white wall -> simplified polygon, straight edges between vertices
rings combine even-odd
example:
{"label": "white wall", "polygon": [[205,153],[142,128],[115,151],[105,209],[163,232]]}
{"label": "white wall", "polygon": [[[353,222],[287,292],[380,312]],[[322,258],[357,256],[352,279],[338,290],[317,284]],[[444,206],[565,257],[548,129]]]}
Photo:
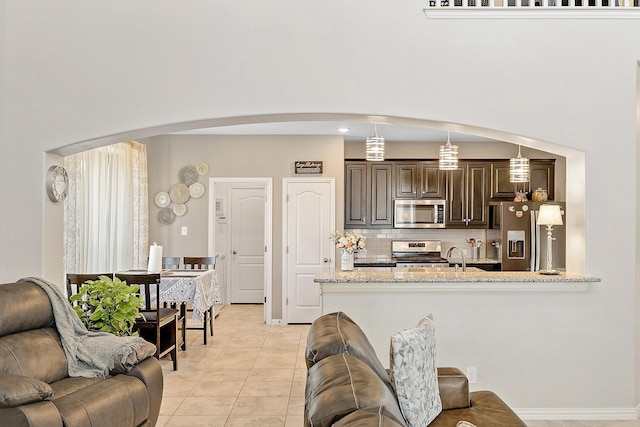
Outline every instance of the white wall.
{"label": "white wall", "polygon": [[[5,31],[0,31],[0,159],[6,158],[5,151],[5,98],[5,35]],[[6,236],[6,220],[4,219],[3,204],[1,201],[5,199],[2,184],[0,187],[0,236]],[[0,282],[2,279],[2,272],[6,270],[5,255],[6,242],[0,240]],[[5,0],[0,0],[0,28],[5,28]],[[7,182],[6,167],[0,167],[0,183]]]}
{"label": "white wall", "polygon": [[[535,294],[519,296],[530,309],[526,317],[508,309],[510,325],[517,324],[521,333],[509,334],[509,345],[498,349],[491,344],[503,307],[513,296],[488,301],[476,323],[479,335],[474,336],[477,367],[483,373],[497,350],[511,370],[498,371],[478,385],[499,390],[502,396],[524,408],[613,408],[613,413],[635,407],[638,376],[635,363],[636,229],[636,104],[637,62],[640,57],[640,27],[635,20],[428,20],[422,12],[423,1],[391,2],[379,0],[328,1],[311,4],[292,0],[266,2],[198,0],[185,3],[166,0],[147,2],[61,0],[56,2],[5,0],[4,89],[5,117],[0,189],[2,266],[0,280],[9,281],[25,275],[44,274],[51,244],[62,239],[61,230],[46,235],[42,224],[60,219],[50,218],[45,207],[43,152],[81,142],[103,143],[155,135],[163,125],[246,115],[325,112],[382,115],[432,120],[498,130],[532,141],[570,147],[586,154],[586,272],[604,279],[580,295]],[[523,360],[533,342],[540,352]],[[531,312],[545,318],[541,324]]]}

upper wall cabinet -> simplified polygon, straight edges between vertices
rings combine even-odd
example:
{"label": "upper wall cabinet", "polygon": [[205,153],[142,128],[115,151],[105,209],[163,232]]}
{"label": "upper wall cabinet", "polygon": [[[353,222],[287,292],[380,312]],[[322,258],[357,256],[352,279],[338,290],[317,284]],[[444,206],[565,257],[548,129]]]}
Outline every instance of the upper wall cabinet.
{"label": "upper wall cabinet", "polygon": [[460,160],[460,170],[446,172],[438,170],[438,160],[384,161],[385,162],[345,161],[345,228],[391,228],[393,224],[393,199],[447,199],[446,228],[484,228],[487,224],[488,204],[490,199],[513,200],[516,189],[530,192],[539,187],[547,190],[549,200],[554,200],[554,174],[555,160],[530,160],[530,183],[516,184],[509,182],[509,160]]}
{"label": "upper wall cabinet", "polygon": [[370,211],[370,224],[373,226],[389,226],[393,224],[393,211],[392,188],[392,165],[388,163],[376,163],[370,165],[370,179],[369,181],[371,198]]}
{"label": "upper wall cabinet", "polygon": [[370,227],[390,227],[393,223],[392,198],[392,163],[380,162],[373,163],[369,162],[351,161],[345,163],[345,228]]}
{"label": "upper wall cabinet", "polygon": [[345,226],[365,226],[367,223],[367,210],[366,208],[368,199],[367,194],[367,183],[368,179],[367,172],[367,164],[364,162],[345,162]]}
{"label": "upper wall cabinet", "polygon": [[394,196],[395,198],[406,199],[414,199],[418,197],[418,187],[420,183],[419,170],[418,163],[394,162],[393,168]]}
{"label": "upper wall cabinet", "polygon": [[528,193],[540,188],[547,190],[549,200],[554,200],[554,186],[555,160],[548,160],[532,159],[530,162],[530,181],[526,183],[511,183],[509,175],[509,160],[491,161],[491,198],[496,199],[504,199],[513,200],[516,190],[523,190]]}
{"label": "upper wall cabinet", "polygon": [[467,227],[482,228],[487,225],[487,208],[489,199],[490,177],[490,166],[488,162],[459,161],[460,169],[447,172],[447,190],[446,194],[447,206],[447,217],[446,228]]}
{"label": "upper wall cabinet", "polygon": [[444,172],[439,170],[437,161],[407,162],[399,161],[393,163],[393,172],[394,198],[403,199],[445,199],[445,176]]}
{"label": "upper wall cabinet", "polygon": [[528,190],[529,192],[534,191],[538,188],[546,189],[547,191],[548,200],[555,200],[555,183],[554,179],[555,173],[555,160],[530,160],[530,180]]}
{"label": "upper wall cabinet", "polygon": [[423,199],[444,199],[446,190],[445,179],[445,172],[440,170],[438,161],[425,161],[420,163],[420,197]]}

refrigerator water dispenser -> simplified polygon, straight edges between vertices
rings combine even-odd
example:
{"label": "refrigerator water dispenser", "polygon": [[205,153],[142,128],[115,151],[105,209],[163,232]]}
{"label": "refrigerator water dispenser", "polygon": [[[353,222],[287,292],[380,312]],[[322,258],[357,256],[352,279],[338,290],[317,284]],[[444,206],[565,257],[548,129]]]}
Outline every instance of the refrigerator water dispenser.
{"label": "refrigerator water dispenser", "polygon": [[524,230],[507,230],[507,258],[512,259],[525,259],[525,234],[526,234]]}

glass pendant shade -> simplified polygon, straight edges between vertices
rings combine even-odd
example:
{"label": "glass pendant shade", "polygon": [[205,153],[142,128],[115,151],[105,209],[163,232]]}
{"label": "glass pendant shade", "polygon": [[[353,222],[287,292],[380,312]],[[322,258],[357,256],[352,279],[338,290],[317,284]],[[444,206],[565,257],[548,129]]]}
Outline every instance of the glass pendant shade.
{"label": "glass pendant shade", "polygon": [[375,136],[367,137],[366,142],[366,161],[384,161],[384,148],[385,150],[384,142],[384,138],[377,135],[377,127],[375,130]]}
{"label": "glass pendant shade", "polygon": [[529,159],[521,157],[520,148],[519,146],[518,154],[517,158],[510,158],[510,183],[518,183],[529,182],[530,169],[529,164]]}
{"label": "glass pendant shade", "polygon": [[449,132],[448,135],[447,144],[440,146],[439,163],[439,170],[454,170],[458,169],[458,146],[450,144]]}

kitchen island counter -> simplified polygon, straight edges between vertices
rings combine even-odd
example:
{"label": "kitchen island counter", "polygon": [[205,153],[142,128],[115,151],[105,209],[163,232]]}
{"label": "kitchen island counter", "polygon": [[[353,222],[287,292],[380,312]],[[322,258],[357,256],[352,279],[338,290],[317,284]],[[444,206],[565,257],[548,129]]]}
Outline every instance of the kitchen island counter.
{"label": "kitchen island counter", "polygon": [[353,271],[326,270],[316,274],[313,281],[321,284],[324,291],[338,291],[342,289],[369,291],[376,289],[388,289],[417,291],[466,289],[471,290],[526,290],[575,290],[586,289],[590,283],[599,282],[599,278],[563,272],[557,275],[548,275],[532,272],[514,272],[484,271],[480,269],[471,267],[465,272],[449,267],[437,268],[401,268],[369,269],[357,269]]}
{"label": "kitchen island counter", "polygon": [[316,274],[314,280],[321,288],[321,314],[343,311],[365,331],[382,362],[387,368],[390,337],[399,330],[414,327],[425,315],[432,314],[438,325],[438,356],[443,364],[465,366],[472,361],[463,357],[477,354],[479,348],[492,360],[497,358],[501,362],[489,368],[487,363],[480,368],[484,371],[502,372],[509,359],[501,359],[502,349],[508,347],[510,340],[517,336],[532,336],[549,331],[571,320],[565,308],[582,302],[590,293],[592,284],[601,279],[567,272],[552,276],[529,272],[489,272],[474,268],[464,272],[449,267],[431,268],[408,268],[364,269],[357,271],[326,270]]}

